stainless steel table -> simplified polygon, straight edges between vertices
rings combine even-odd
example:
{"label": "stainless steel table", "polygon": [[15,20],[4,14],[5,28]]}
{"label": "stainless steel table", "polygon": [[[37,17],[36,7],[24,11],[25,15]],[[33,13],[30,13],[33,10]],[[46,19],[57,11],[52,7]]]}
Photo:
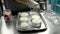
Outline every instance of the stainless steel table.
{"label": "stainless steel table", "polygon": [[[17,31],[15,25],[16,27],[16,21],[15,23],[16,20],[13,21],[15,22],[7,23],[5,23],[3,18],[2,21],[3,21],[1,26],[2,26],[1,32],[1,34],[60,34],[60,27],[57,27],[52,24],[49,20],[44,17],[43,12],[42,15],[47,25],[47,30],[43,32],[35,33],[21,33]],[[0,27],[0,28],[1,28],[1,27]]]}

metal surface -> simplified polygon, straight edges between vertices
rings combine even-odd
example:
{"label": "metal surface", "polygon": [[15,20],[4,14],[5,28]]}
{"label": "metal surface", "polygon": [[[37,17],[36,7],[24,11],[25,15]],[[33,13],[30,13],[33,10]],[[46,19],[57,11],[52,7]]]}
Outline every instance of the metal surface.
{"label": "metal surface", "polygon": [[[49,14],[52,14],[51,16],[52,17],[53,14],[55,14],[55,17],[57,17],[59,20],[60,18],[59,18],[60,16],[58,15],[54,11],[51,11],[51,10],[46,11],[48,13],[49,12],[49,14],[45,15],[46,14],[45,12],[44,13],[40,13],[43,14],[43,17],[45,17],[45,19],[47,19],[47,21],[45,20],[47,22],[47,25],[49,30],[49,34],[60,34],[60,22],[57,22],[57,24],[56,23],[54,24],[54,22],[49,21],[49,19],[47,19],[48,16],[50,16]],[[59,17],[56,16],[59,16]],[[50,19],[53,20],[50,18]],[[48,16],[47,15],[48,15]],[[46,16],[47,16],[47,17]],[[58,23],[59,23],[59,24]]]}
{"label": "metal surface", "polygon": [[[17,22],[16,21],[16,26],[17,30],[20,30],[22,32],[27,32],[25,31],[29,32],[30,31],[31,32],[32,31],[36,32],[34,31],[39,32],[47,30],[47,28],[45,22],[43,20],[41,15],[39,14],[37,13],[39,12],[31,11],[26,13],[30,14],[29,15],[28,18],[29,16],[29,20],[28,23],[29,25],[28,29],[24,30],[21,29],[21,27],[19,27],[19,24],[21,24],[19,20],[20,16],[21,18],[20,14],[24,12],[20,12],[18,15]],[[31,19],[32,15],[39,15],[42,21],[40,24],[42,24],[37,28],[32,27],[32,21],[31,23],[32,17]]]}
{"label": "metal surface", "polygon": [[5,4],[4,0],[1,0],[3,9],[4,11],[6,8],[4,2]]}
{"label": "metal surface", "polygon": [[2,22],[0,17],[0,19],[0,34],[1,34],[1,28]]}
{"label": "metal surface", "polygon": [[16,22],[15,21],[16,21],[13,17],[14,21],[14,22],[8,22],[8,23],[4,21],[4,18],[2,18],[2,25],[1,34],[38,34],[36,33],[24,33],[18,32],[15,26],[16,26]]}
{"label": "metal surface", "polygon": [[4,18],[2,18],[2,25],[1,34],[40,34],[38,33],[24,33],[18,32],[15,26],[16,26],[16,22],[15,21],[16,21],[14,17],[13,19],[14,19],[14,22],[8,22],[8,23],[4,21]]}
{"label": "metal surface", "polygon": [[[41,13],[41,14],[43,17],[47,25],[47,29],[48,28],[45,32],[33,33],[21,33],[17,31],[15,25],[16,25],[15,20],[16,22],[15,18],[13,23],[9,23],[12,25],[6,26],[7,25],[2,18],[2,22],[3,21],[1,26],[2,26],[1,32],[2,30],[1,34],[60,34],[60,26],[55,27],[53,24],[54,23],[52,23],[47,19],[45,18],[44,13]],[[9,28],[9,26],[10,26],[10,27]],[[1,28],[1,27],[0,26],[0,28]]]}
{"label": "metal surface", "polygon": [[46,18],[47,19],[52,23],[54,24],[52,25],[56,25],[54,26],[60,25],[60,14],[59,16],[56,12],[52,11],[46,12],[48,11],[44,12],[44,15]]}

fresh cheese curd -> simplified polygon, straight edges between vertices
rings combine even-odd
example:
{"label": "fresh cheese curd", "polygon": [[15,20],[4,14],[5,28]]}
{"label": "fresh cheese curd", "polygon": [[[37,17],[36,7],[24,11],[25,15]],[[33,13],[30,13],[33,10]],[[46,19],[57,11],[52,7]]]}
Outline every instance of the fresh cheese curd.
{"label": "fresh cheese curd", "polygon": [[29,25],[28,24],[27,22],[22,22],[20,26],[21,26],[22,29],[27,29]]}
{"label": "fresh cheese curd", "polygon": [[30,19],[27,17],[22,17],[21,16],[20,21],[28,21]]}
{"label": "fresh cheese curd", "polygon": [[41,17],[38,15],[32,15],[32,19],[39,19]]}
{"label": "fresh cheese curd", "polygon": [[43,21],[40,19],[35,19],[33,20],[32,21],[32,26],[37,27],[39,27],[41,22]]}
{"label": "fresh cheese curd", "polygon": [[29,15],[28,14],[27,12],[23,12],[22,14],[21,12],[21,16],[25,17]]}

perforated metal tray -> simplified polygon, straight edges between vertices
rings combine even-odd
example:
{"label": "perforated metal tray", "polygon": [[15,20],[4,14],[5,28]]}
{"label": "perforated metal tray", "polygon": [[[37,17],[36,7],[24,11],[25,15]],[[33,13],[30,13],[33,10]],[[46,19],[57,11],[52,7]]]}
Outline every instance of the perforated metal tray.
{"label": "perforated metal tray", "polygon": [[[28,12],[30,15],[30,17],[32,13],[33,14],[38,14],[41,18],[42,19],[41,26],[38,28],[34,28],[30,26],[28,27],[31,27],[25,30],[20,29],[20,27],[18,27],[19,21],[18,22],[19,16],[17,18],[16,25],[16,29],[20,32],[41,32],[46,30],[47,28],[45,22],[42,17],[40,13],[31,11],[29,12]],[[21,13],[21,12],[20,11],[20,13]]]}

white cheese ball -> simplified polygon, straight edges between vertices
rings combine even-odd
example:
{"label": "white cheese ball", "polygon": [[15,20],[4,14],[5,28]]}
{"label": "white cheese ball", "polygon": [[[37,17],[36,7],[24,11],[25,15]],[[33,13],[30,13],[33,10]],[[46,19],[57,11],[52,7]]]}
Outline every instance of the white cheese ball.
{"label": "white cheese ball", "polygon": [[30,19],[27,17],[22,17],[21,16],[20,21],[28,21]]}
{"label": "white cheese ball", "polygon": [[41,17],[38,15],[32,15],[32,19],[39,19]]}
{"label": "white cheese ball", "polygon": [[22,22],[20,26],[21,26],[22,29],[27,29],[29,25],[28,24],[27,22]]}
{"label": "white cheese ball", "polygon": [[27,12],[23,12],[22,14],[21,12],[21,16],[25,17],[29,15],[28,14]]}
{"label": "white cheese ball", "polygon": [[20,16],[20,11],[18,14],[19,18]]}
{"label": "white cheese ball", "polygon": [[41,23],[41,19],[35,19],[31,21],[35,24],[37,24]]}
{"label": "white cheese ball", "polygon": [[39,27],[41,22],[43,21],[40,19],[35,19],[33,20],[32,21],[32,25],[35,27]]}

